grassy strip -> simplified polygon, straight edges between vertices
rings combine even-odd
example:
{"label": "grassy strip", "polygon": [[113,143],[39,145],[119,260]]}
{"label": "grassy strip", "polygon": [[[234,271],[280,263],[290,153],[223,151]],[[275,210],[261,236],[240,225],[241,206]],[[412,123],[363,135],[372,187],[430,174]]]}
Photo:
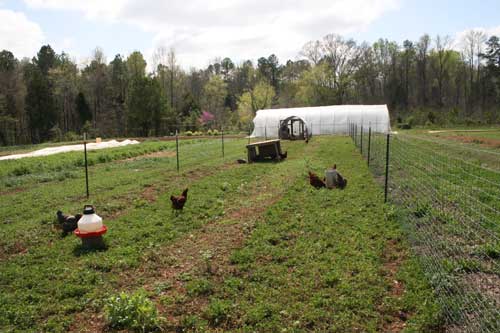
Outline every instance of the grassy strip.
{"label": "grassy strip", "polygon": [[[385,278],[382,257],[388,241],[400,241],[400,231],[396,222],[388,218],[381,203],[380,190],[371,177],[347,139],[337,139],[333,147],[326,140],[320,150],[309,162],[310,167],[319,171],[336,161],[349,180],[349,187],[344,191],[313,190],[307,183],[306,177],[301,177],[293,185],[284,199],[267,211],[265,218],[260,221],[243,248],[232,254],[231,261],[239,269],[216,290],[202,317],[214,326],[220,325],[224,330],[259,331],[324,331],[335,332],[358,331],[377,331],[385,320],[384,316],[395,310],[384,305],[384,312],[380,311],[381,301],[392,287]],[[430,307],[419,310],[414,302],[409,302],[406,310],[413,315],[419,311],[432,311]],[[410,320],[413,326],[424,327],[430,323],[426,320]],[[420,287],[420,283],[413,279],[402,282],[409,286],[410,282]]]}
{"label": "grassy strip", "polygon": [[[0,161],[0,185],[10,188],[29,185],[30,184],[45,183],[57,180],[61,181],[67,178],[76,178],[76,172],[84,167],[84,163],[83,152],[69,152],[49,156],[25,158],[17,160],[10,160]],[[126,159],[155,152],[167,150],[175,151],[175,141],[146,141],[137,145],[99,150],[93,150],[88,152],[88,165],[91,166],[108,163],[113,161]],[[192,145],[209,145],[213,143],[220,145],[220,140],[210,140],[194,139],[192,140],[184,140],[180,143],[181,151]],[[184,156],[180,155],[182,161]]]}

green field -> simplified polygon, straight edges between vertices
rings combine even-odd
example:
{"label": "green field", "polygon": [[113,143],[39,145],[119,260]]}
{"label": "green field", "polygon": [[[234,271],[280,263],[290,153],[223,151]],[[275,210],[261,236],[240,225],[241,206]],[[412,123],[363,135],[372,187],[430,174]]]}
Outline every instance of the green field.
{"label": "green field", "polygon": [[[180,150],[181,172],[177,174],[174,145],[163,142],[146,142],[136,146],[89,153],[93,164],[90,169],[91,200],[109,228],[106,251],[87,252],[81,248],[79,239],[72,235],[64,237],[53,226],[56,209],[76,213],[85,205],[83,169],[77,152],[0,164],[1,195],[0,200],[0,331],[102,331],[115,324],[116,329],[140,329],[142,322],[149,322],[148,331],[157,327],[166,331],[226,331],[291,332],[314,331],[345,332],[407,331],[411,332],[434,331],[440,323],[440,313],[424,276],[410,252],[394,208],[383,204],[383,193],[348,137],[320,137],[306,145],[302,142],[285,143],[289,158],[281,163],[236,164],[234,159],[245,156],[245,140],[227,140],[223,160],[219,141],[182,141]],[[350,181],[346,190],[316,190],[308,185],[307,169],[320,173],[335,162]],[[168,197],[185,187],[190,189],[188,202],[182,214],[172,212]],[[122,291],[145,302],[143,307],[121,308],[109,300]],[[114,320],[116,312],[143,319],[138,321]],[[155,306],[148,309],[148,299]]]}

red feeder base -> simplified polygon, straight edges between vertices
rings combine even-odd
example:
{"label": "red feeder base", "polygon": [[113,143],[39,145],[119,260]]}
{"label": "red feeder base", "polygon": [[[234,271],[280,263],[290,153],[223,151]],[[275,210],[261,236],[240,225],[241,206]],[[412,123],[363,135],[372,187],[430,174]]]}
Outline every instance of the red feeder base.
{"label": "red feeder base", "polygon": [[100,229],[94,232],[82,232],[78,229],[75,230],[74,233],[76,236],[82,239],[82,245],[84,248],[93,249],[101,249],[105,247],[105,245],[102,236],[104,234],[107,232],[107,227],[103,225],[104,226]]}

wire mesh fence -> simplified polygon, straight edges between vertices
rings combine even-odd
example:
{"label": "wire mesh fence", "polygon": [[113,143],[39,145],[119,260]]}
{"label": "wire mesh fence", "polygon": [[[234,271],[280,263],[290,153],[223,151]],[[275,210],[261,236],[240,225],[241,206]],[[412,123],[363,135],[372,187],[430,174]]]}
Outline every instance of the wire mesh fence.
{"label": "wire mesh fence", "polygon": [[415,135],[394,135],[374,133],[368,128],[354,124],[350,126],[349,133],[376,177],[380,178],[388,194],[388,200],[401,208],[403,225],[407,233],[413,250],[419,259],[426,275],[434,290],[442,310],[447,332],[500,332],[500,154],[496,151],[478,149],[468,146]]}

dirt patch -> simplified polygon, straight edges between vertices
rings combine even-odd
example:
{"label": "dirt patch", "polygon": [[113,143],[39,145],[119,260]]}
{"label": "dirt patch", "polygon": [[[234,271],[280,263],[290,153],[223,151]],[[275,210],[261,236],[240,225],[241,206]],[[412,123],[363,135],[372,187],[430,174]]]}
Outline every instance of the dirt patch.
{"label": "dirt patch", "polygon": [[476,291],[480,291],[480,294],[486,297],[495,303],[500,308],[500,276],[494,274],[490,274],[479,272],[475,273],[472,273],[465,275],[462,281],[466,289],[473,289],[470,291],[474,292],[474,288]]}
{"label": "dirt patch", "polygon": [[[398,299],[403,296],[405,289],[404,283],[396,279],[397,273],[399,269],[406,257],[406,255],[398,240],[391,239],[387,243],[382,258],[383,261],[382,272],[390,286],[389,297]],[[409,318],[409,314],[401,310],[391,310],[385,309],[383,304],[379,306],[379,310],[383,315],[383,320],[379,331],[384,332],[392,332],[390,333],[400,332],[405,328],[406,322]]]}
{"label": "dirt patch", "polygon": [[150,203],[154,202],[157,200],[158,192],[156,187],[154,186],[150,186],[145,188],[142,193],[142,197],[148,201]]}
{"label": "dirt patch", "polygon": [[466,136],[438,136],[436,137],[443,138],[449,140],[458,141],[464,143],[473,144],[477,144],[485,147],[496,148],[500,148],[500,140],[487,138],[480,137]]}
{"label": "dirt patch", "polygon": [[4,196],[11,195],[23,192],[27,190],[27,188],[15,188],[10,190],[4,191],[0,191],[0,196]]}

